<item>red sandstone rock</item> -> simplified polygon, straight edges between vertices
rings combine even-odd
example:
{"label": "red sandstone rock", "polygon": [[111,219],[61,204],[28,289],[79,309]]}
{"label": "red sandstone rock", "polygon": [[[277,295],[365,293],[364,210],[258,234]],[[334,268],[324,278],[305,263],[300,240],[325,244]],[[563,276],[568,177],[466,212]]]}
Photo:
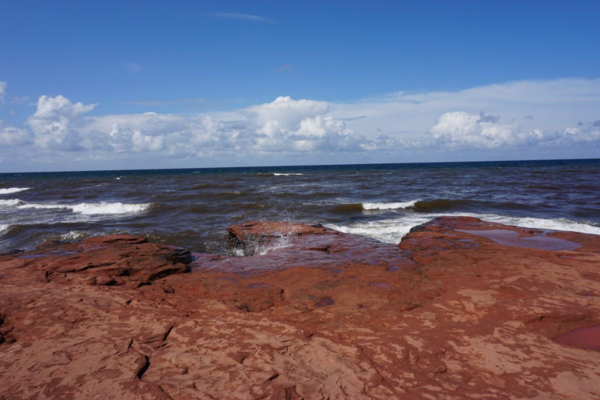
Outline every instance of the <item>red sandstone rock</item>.
{"label": "red sandstone rock", "polygon": [[230,227],[232,238],[250,254],[267,254],[233,258],[204,254],[195,254],[165,246],[148,243],[142,238],[114,235],[67,244],[49,243],[30,253],[0,255],[0,398],[14,399],[45,398],[243,399],[394,398],[418,399],[511,398],[592,399],[600,398],[600,354],[578,342],[579,331],[555,342],[556,336],[600,324],[600,237],[566,232],[549,233],[482,222],[472,218],[441,218],[412,230],[397,247],[315,226],[257,222]]}

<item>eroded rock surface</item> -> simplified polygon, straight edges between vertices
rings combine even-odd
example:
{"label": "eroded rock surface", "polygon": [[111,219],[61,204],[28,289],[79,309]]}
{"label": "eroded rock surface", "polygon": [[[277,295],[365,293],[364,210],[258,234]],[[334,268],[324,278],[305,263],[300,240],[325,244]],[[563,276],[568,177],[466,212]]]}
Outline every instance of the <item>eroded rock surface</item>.
{"label": "eroded rock surface", "polygon": [[200,254],[146,242],[143,238],[115,235],[88,239],[77,243],[48,243],[31,252],[0,255],[0,399],[82,398],[165,399],[322,399],[467,399],[508,398],[596,399],[600,397],[600,354],[577,329],[600,326],[600,237],[566,232],[544,232],[489,223],[472,218],[440,218],[414,229],[398,246],[386,245],[314,225],[253,222],[229,228],[230,236],[250,256],[230,258],[216,255]]}

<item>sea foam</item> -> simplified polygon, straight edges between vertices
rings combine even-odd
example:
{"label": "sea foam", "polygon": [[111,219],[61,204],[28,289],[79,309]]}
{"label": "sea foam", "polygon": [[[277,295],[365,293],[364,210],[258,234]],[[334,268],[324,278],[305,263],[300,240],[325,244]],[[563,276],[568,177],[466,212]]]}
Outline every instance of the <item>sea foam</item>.
{"label": "sea foam", "polygon": [[18,199],[8,199],[6,200],[0,200],[0,206],[16,206],[22,203],[22,201]]}
{"label": "sea foam", "polygon": [[541,229],[578,232],[582,233],[600,235],[600,227],[580,222],[562,218],[556,219],[548,219],[525,217],[512,217],[493,214],[453,213],[445,213],[443,214],[411,215],[398,218],[373,221],[361,222],[345,225],[328,224],[326,226],[332,229],[347,233],[368,237],[385,243],[398,244],[405,235],[414,227],[427,222],[437,217],[444,216],[466,216],[478,218],[486,221],[516,226]]}
{"label": "sea foam", "polygon": [[120,203],[83,203],[73,206],[72,211],[83,214],[121,214],[136,213],[148,210],[151,206],[151,203],[141,204],[125,204],[118,202]]}
{"label": "sea foam", "polygon": [[0,188],[0,195],[10,194],[28,190],[31,188],[20,188],[16,187],[14,188]]}
{"label": "sea foam", "polygon": [[9,230],[11,226],[7,224],[0,224],[0,235],[4,234],[5,233]]}
{"label": "sea foam", "polygon": [[362,203],[363,210],[384,210],[409,208],[413,207],[418,200],[414,200],[405,202],[383,203]]}
{"label": "sea foam", "polygon": [[102,203],[82,203],[74,205],[58,204],[40,204],[28,203],[17,205],[17,208],[22,209],[68,209],[73,212],[85,215],[95,215],[102,214],[106,215],[115,214],[125,214],[142,212],[148,210],[152,205],[151,203],[141,204],[126,204],[118,202],[114,203],[100,202]]}

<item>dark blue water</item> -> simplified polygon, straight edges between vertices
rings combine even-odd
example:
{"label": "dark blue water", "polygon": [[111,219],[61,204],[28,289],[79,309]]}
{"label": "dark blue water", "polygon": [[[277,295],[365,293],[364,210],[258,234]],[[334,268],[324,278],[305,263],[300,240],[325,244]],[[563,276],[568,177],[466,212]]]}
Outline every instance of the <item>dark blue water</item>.
{"label": "dark blue water", "polygon": [[120,171],[0,174],[0,249],[31,248],[46,240],[71,240],[91,235],[119,232],[147,236],[153,241],[185,247],[195,251],[225,253],[229,252],[225,229],[229,225],[251,220],[274,220],[318,222],[340,230],[395,244],[412,227],[440,215],[468,215],[503,223],[548,229],[569,230],[600,234],[600,160],[561,160],[557,161],[526,161],[494,162],[271,167]]}

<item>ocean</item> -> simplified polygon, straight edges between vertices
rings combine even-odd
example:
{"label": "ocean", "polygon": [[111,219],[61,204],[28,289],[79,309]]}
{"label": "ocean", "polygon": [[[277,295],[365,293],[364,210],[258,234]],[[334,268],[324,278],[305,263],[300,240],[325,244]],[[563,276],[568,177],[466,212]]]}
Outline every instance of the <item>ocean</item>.
{"label": "ocean", "polygon": [[600,235],[600,160],[520,161],[312,166],[147,170],[0,174],[0,250],[31,249],[48,240],[75,240],[94,235],[117,233],[147,236],[150,241],[182,247],[197,252],[240,255],[227,239],[226,226],[252,220],[268,220],[319,223],[340,231],[364,236],[377,241],[396,244],[413,227],[443,215],[463,215],[506,224],[551,230],[566,230]]}

